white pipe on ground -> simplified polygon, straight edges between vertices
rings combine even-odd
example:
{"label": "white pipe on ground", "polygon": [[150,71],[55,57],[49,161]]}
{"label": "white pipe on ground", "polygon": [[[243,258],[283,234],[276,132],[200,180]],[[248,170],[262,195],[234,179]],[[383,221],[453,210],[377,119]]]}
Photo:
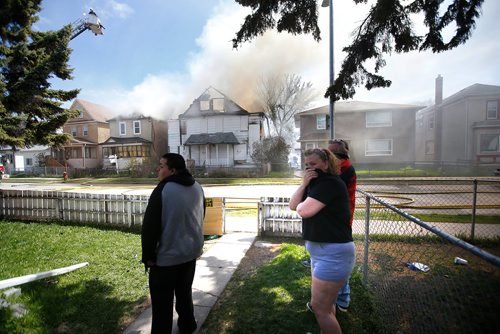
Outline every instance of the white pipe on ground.
{"label": "white pipe on ground", "polygon": [[27,275],[13,278],[0,281],[0,289],[3,289],[15,286],[46,278],[63,274],[67,273],[86,266],[90,263],[87,262],[81,263],[66,267],[55,269],[50,271]]}

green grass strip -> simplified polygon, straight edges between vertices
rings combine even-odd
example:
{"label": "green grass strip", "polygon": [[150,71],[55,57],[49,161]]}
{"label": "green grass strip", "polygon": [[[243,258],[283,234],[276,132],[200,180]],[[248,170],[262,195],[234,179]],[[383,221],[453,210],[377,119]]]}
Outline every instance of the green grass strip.
{"label": "green grass strip", "polygon": [[[257,268],[256,271],[246,276],[237,271],[226,288],[226,297],[218,307],[212,310],[208,318],[203,325],[203,333],[308,333],[319,333],[319,328],[313,314],[308,311],[305,306],[306,302],[310,300],[310,286],[311,282],[310,271],[299,263],[307,257],[303,245],[283,243],[279,255],[269,263]],[[360,272],[355,272],[350,280],[353,291],[352,310],[345,314],[339,314],[338,317],[344,333],[380,333],[381,324],[373,314],[373,299],[368,290],[362,283]]]}
{"label": "green grass strip", "polygon": [[0,266],[0,279],[4,279],[51,270],[83,262],[89,262],[89,266],[66,274],[21,285],[22,294],[18,297],[9,299],[9,303],[22,303],[29,312],[23,318],[13,318],[8,309],[0,309],[0,333],[117,333],[121,331],[123,322],[130,316],[136,316],[134,308],[145,300],[149,293],[147,286],[147,277],[140,262],[140,237],[136,234],[110,230],[102,230],[90,227],[62,226],[54,224],[26,223],[0,221],[0,243],[2,250]]}

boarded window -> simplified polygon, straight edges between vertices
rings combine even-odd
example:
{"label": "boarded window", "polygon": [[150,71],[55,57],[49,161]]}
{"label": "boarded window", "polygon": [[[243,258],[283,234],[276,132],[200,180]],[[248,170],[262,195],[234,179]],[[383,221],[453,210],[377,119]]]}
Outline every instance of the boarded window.
{"label": "boarded window", "polygon": [[388,155],[392,155],[392,139],[370,139],[372,140],[367,140],[365,143],[365,156],[375,156]]}
{"label": "boarded window", "polygon": [[368,111],[370,112],[366,112],[366,127],[387,127],[392,126],[392,112],[390,111]]}
{"label": "boarded window", "polygon": [[213,106],[213,111],[220,112],[224,112],[224,98],[215,98],[212,100]]}
{"label": "boarded window", "polygon": [[200,103],[200,110],[203,111],[209,111],[210,109],[210,101],[208,100],[201,100]]}

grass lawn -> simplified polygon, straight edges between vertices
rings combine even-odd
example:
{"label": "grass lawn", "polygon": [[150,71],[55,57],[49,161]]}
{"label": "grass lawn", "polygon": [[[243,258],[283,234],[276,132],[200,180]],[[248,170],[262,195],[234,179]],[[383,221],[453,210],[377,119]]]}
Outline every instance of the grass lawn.
{"label": "grass lawn", "polygon": [[[295,333],[319,333],[319,328],[313,314],[307,311],[305,305],[310,299],[310,270],[301,265],[300,261],[306,259],[306,254],[303,246],[300,240],[296,243],[283,243],[280,248],[279,253],[272,261],[258,266],[253,270],[247,271],[241,270],[247,266],[240,266],[236,271],[221,297],[220,302],[215,305],[204,323],[200,333]],[[349,313],[339,313],[338,318],[344,333],[379,333],[382,326],[373,312],[373,298],[361,281],[361,276],[360,272],[354,272],[351,278],[352,299]]]}
{"label": "grass lawn", "polygon": [[8,309],[0,309],[0,333],[119,333],[132,315],[137,316],[137,309],[146,299],[149,294],[147,287],[147,278],[140,260],[140,238],[137,234],[87,227],[63,226],[54,224],[28,223],[0,221],[0,280],[51,270],[83,262],[89,262],[88,266],[69,273],[21,285],[21,296],[8,298],[9,303],[21,303],[28,311],[24,317],[16,319],[12,317]]}

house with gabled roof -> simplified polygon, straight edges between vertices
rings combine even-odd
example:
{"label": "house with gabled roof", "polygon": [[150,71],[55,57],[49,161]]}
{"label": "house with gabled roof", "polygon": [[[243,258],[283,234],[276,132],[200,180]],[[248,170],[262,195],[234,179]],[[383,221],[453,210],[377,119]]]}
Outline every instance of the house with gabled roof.
{"label": "house with gabled roof", "polygon": [[56,158],[63,166],[68,166],[76,168],[95,168],[102,165],[102,151],[99,144],[105,141],[109,138],[110,134],[108,119],[116,115],[112,111],[101,105],[80,99],[75,99],[70,109],[81,111],[78,116],[68,120],[63,127],[63,132],[71,134],[72,138],[69,144],[64,145],[62,150],[55,152]]}
{"label": "house with gabled roof", "polygon": [[[385,165],[398,166],[413,165],[414,160],[415,122],[415,112],[424,106],[413,105],[356,101],[343,101],[335,103],[334,115],[335,137],[344,139],[349,143],[351,160],[359,166],[378,166]],[[299,140],[302,151],[311,148],[327,148],[330,133],[329,126],[329,106],[325,105],[295,114],[295,125],[300,128],[300,135]]]}
{"label": "house with gabled roof", "polygon": [[166,122],[136,112],[129,115],[120,115],[109,119],[110,137],[105,141],[101,143],[103,155],[103,168],[110,168],[112,167],[118,170],[127,169],[132,163],[141,165],[148,161],[153,161],[156,163],[163,154],[167,152],[167,129]]}
{"label": "house with gabled roof", "polygon": [[499,111],[500,99],[500,86],[480,84],[476,83],[463,89],[448,97],[443,99],[443,78],[439,75],[436,79],[435,97],[435,104],[418,111],[416,115],[416,163],[421,165],[444,166],[470,166],[498,168],[500,164],[500,115]]}
{"label": "house with gabled roof", "polygon": [[251,156],[253,148],[253,143],[261,141],[263,126],[264,113],[250,113],[217,89],[209,87],[176,119],[168,119],[168,138],[169,152],[182,154],[191,166],[220,167],[241,167],[254,166]]}

